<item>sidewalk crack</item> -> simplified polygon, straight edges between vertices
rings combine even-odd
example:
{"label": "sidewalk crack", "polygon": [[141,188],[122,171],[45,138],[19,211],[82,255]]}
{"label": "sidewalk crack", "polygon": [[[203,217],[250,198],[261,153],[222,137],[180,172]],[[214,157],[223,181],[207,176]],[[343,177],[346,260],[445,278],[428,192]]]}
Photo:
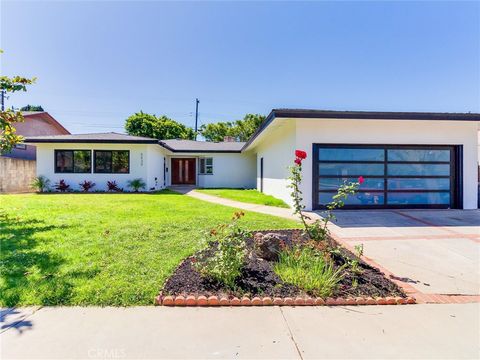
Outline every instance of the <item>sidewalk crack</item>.
{"label": "sidewalk crack", "polygon": [[279,307],[280,312],[283,318],[289,332],[290,336],[291,339],[295,346],[297,352],[301,360],[304,360],[302,354],[298,345],[295,339],[292,331],[289,325],[284,313],[282,309],[282,307]]}

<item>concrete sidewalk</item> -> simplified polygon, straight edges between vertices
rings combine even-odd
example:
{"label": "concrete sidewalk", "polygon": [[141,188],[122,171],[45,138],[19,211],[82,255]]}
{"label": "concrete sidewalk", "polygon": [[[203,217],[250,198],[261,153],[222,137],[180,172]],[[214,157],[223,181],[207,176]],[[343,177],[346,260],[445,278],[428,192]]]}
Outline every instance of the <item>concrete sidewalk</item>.
{"label": "concrete sidewalk", "polygon": [[95,359],[99,358],[118,359],[195,359],[218,358],[261,359],[378,358],[376,359],[427,358],[475,359],[480,357],[479,332],[480,304],[448,305],[425,305],[338,307],[185,308],[145,307],[120,308],[68,307],[14,310],[18,313],[6,313],[2,316],[1,359]]}
{"label": "concrete sidewalk", "polygon": [[[194,198],[213,203],[253,212],[276,216],[288,219],[299,221],[298,215],[294,215],[292,209],[288,208],[283,208],[271,206],[241,202],[202,193],[195,191],[195,188],[190,186],[176,186],[171,188],[171,190],[175,191]],[[311,220],[320,219],[320,216],[314,212],[303,212],[307,215],[313,219]]]}

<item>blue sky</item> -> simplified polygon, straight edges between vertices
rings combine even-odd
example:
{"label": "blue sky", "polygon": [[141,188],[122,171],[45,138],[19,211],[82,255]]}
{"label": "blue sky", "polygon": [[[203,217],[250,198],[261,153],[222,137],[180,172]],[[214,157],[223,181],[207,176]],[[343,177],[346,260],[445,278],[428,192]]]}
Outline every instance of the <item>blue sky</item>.
{"label": "blue sky", "polygon": [[168,116],[193,127],[196,96],[200,99],[200,123],[240,119],[247,113],[267,113],[275,107],[350,110],[480,112],[480,4],[476,2],[140,2],[43,2],[1,1],[1,47],[5,52],[1,58],[1,74],[37,76],[39,81],[24,94],[11,96],[6,105],[40,104],[74,133],[114,131],[122,131],[125,118],[139,110]]}

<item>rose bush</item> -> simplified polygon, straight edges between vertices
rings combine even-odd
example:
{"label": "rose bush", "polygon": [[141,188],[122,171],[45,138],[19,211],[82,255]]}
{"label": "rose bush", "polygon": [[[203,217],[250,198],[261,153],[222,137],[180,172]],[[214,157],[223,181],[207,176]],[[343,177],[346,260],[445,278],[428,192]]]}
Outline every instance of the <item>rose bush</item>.
{"label": "rose bush", "polygon": [[308,216],[303,213],[304,208],[302,194],[300,187],[302,180],[302,161],[307,158],[307,154],[305,151],[296,149],[295,152],[295,156],[294,165],[289,167],[290,171],[290,176],[288,179],[290,182],[289,186],[292,190],[291,194],[293,201],[294,214],[298,214],[303,225],[305,232],[312,240],[319,241],[323,241],[327,239],[329,234],[328,223],[335,219],[335,217],[332,212],[334,210],[342,207],[346,204],[344,202],[349,196],[354,194],[359,189],[360,185],[364,183],[365,179],[361,176],[359,177],[357,182],[349,182],[345,181],[339,188],[336,194],[332,197],[332,201],[326,205],[327,210],[323,214],[322,220],[318,220],[312,223],[308,220],[312,220]]}

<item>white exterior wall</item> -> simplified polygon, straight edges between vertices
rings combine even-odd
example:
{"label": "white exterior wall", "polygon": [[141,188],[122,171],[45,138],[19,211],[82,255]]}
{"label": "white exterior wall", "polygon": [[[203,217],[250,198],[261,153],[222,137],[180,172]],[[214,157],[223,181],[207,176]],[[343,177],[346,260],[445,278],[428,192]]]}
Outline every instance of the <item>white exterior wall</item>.
{"label": "white exterior wall", "polygon": [[292,201],[290,195],[290,188],[287,189],[289,173],[288,166],[292,165],[294,159],[295,143],[296,139],[295,135],[296,131],[294,121],[284,121],[281,126],[277,127],[267,134],[254,150],[257,156],[257,190],[261,191],[260,180],[260,161],[263,156],[263,192],[267,194],[283,200],[288,204],[292,206]]}
{"label": "white exterior wall", "polygon": [[[256,169],[255,166],[255,156],[251,154],[233,153],[219,153],[217,154],[206,154],[200,157],[206,158],[211,157],[213,162],[213,174],[209,175],[198,175],[198,179],[197,186],[205,188],[219,188],[223,187],[230,188],[255,188]],[[199,171],[199,163],[197,160],[197,174]]]}
{"label": "white exterior wall", "polygon": [[[298,119],[289,121],[296,122],[296,148],[306,151],[309,156],[302,166],[304,182],[301,188],[303,192],[306,209],[310,210],[312,206],[312,151],[314,143],[326,143],[377,144],[448,145],[463,145],[463,208],[468,209],[477,209],[477,186],[478,142],[478,126],[477,122],[459,121],[433,121],[381,120],[349,120],[309,119]],[[283,190],[288,194],[288,189]]]}
{"label": "white exterior wall", "polygon": [[146,190],[152,190],[150,189],[158,190],[166,187],[166,180],[164,183],[164,159],[166,159],[165,151],[160,146],[156,145],[147,145],[147,174],[146,179],[147,186]]}
{"label": "white exterior wall", "polygon": [[[37,147],[37,176],[43,175],[49,179],[52,185],[63,178],[72,190],[80,190],[79,184],[85,180],[93,181],[96,185],[92,190],[107,190],[107,181],[116,181],[119,187],[123,188],[128,191],[127,181],[137,178],[141,178],[147,183],[146,191],[155,186],[154,176],[158,176],[162,181],[158,181],[158,189],[163,188],[163,157],[161,148],[155,144],[113,144],[71,143],[41,143],[35,144]],[[93,173],[93,152],[92,155],[92,173],[55,173],[55,166],[54,151],[55,149],[82,150],[130,150],[130,157],[129,174],[105,174]]]}
{"label": "white exterior wall", "polygon": [[[242,153],[194,153],[188,154],[184,153],[180,154],[171,153],[167,160],[168,167],[167,180],[168,185],[171,185],[171,158],[196,158],[196,186],[206,188],[255,188],[256,169],[255,166],[255,155]],[[199,158],[213,158],[213,174],[205,175],[199,174]]]}

